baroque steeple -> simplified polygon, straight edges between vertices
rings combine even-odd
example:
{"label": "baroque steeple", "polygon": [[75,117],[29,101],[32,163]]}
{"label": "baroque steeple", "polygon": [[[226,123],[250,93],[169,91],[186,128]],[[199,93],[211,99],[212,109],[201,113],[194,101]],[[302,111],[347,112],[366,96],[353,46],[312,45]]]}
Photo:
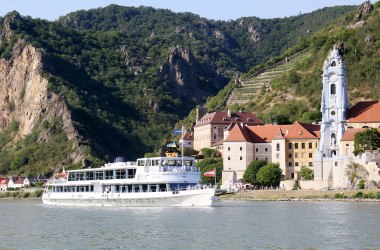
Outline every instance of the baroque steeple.
{"label": "baroque steeple", "polygon": [[346,115],[348,107],[347,79],[345,66],[338,49],[335,46],[324,63],[322,76],[323,86],[321,102],[321,111],[322,115],[321,130],[321,138],[319,148],[320,153],[325,157],[333,157],[339,154],[339,146],[344,130],[344,124],[346,121]]}

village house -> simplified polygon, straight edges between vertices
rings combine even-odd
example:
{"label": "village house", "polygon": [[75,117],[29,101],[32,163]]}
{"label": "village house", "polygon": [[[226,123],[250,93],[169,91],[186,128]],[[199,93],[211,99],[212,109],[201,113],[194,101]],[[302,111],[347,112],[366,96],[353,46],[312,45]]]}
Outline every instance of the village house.
{"label": "village house", "polygon": [[21,188],[30,186],[30,182],[28,178],[26,177],[12,177],[14,178],[10,178],[10,180],[8,184],[8,188]]}
{"label": "village house", "polygon": [[224,186],[232,186],[240,179],[242,179],[246,167],[254,160],[264,160],[269,162],[278,163],[283,173],[282,180],[293,180],[299,178],[298,173],[303,165],[313,168],[313,153],[318,145],[319,133],[319,125],[307,124],[296,122],[292,125],[272,125],[272,124],[260,126],[243,126],[236,124],[227,137],[224,142],[223,167],[222,180]]}
{"label": "village house", "polygon": [[0,177],[0,191],[7,191],[8,187],[8,184],[10,179],[6,177],[2,177],[1,179]]}
{"label": "village house", "polygon": [[203,148],[211,148],[223,144],[223,140],[225,139],[225,130],[232,124],[236,124],[236,123],[253,126],[256,125],[263,125],[263,122],[259,119],[251,112],[232,112],[229,110],[226,112],[219,112],[207,113],[204,115],[200,112],[198,107],[197,115],[197,119],[194,128],[194,149],[198,151]]}
{"label": "village house", "polygon": [[179,141],[180,146],[181,145],[183,144],[183,147],[192,148],[194,148],[194,138],[192,134],[187,129],[184,134]]}

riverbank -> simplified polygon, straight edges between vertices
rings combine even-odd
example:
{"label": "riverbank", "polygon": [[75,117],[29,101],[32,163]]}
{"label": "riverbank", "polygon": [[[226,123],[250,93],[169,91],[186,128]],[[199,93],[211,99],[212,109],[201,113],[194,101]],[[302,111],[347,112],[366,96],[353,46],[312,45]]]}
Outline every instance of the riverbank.
{"label": "riverbank", "polygon": [[367,190],[331,190],[327,191],[305,190],[293,190],[289,191],[283,190],[253,190],[241,191],[237,193],[233,194],[227,194],[219,196],[219,200],[231,200],[254,201],[311,201],[309,200],[318,201],[334,200],[339,201],[373,201],[380,202],[380,189],[374,189],[370,190],[366,189]]}
{"label": "riverbank", "polygon": [[32,190],[28,190],[12,191],[4,191],[0,192],[0,199],[38,199],[42,197],[43,190],[41,189],[36,189]]}

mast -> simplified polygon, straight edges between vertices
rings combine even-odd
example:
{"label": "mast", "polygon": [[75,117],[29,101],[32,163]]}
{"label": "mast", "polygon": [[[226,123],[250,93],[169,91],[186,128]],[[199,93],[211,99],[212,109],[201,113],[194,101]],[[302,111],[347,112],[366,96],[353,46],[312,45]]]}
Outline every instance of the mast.
{"label": "mast", "polygon": [[182,126],[181,129],[181,137],[182,141],[181,152],[181,156],[182,160],[181,158],[182,163],[182,167],[184,167],[184,126]]}

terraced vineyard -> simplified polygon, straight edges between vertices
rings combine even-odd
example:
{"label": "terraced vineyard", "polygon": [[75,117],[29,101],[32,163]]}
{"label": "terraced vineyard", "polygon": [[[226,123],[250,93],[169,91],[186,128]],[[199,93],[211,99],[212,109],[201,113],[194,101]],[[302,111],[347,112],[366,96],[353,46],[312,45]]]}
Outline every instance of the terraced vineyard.
{"label": "terraced vineyard", "polygon": [[303,53],[299,53],[286,60],[281,61],[274,66],[260,71],[240,81],[239,87],[235,88],[230,94],[227,101],[227,106],[234,104],[242,105],[248,103],[249,101],[259,97],[260,93],[265,92],[271,91],[271,81],[279,77],[284,73],[293,69],[297,64],[310,57],[310,53],[304,52]]}

